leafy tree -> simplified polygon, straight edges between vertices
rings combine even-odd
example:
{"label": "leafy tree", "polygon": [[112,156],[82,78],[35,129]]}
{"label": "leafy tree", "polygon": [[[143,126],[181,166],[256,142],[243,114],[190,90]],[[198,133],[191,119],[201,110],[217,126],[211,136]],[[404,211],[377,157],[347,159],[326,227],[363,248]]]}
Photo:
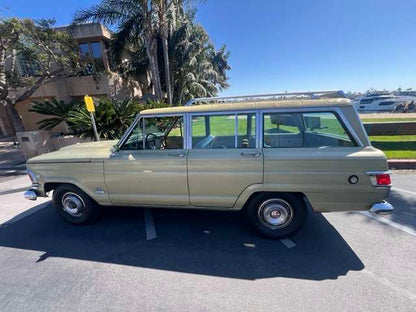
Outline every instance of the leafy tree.
{"label": "leafy tree", "polygon": [[[77,73],[81,67],[81,62],[79,61],[78,48],[76,43],[68,33],[61,31],[57,31],[52,28],[55,22],[54,20],[47,20],[43,19],[35,22],[29,19],[22,19],[12,18],[4,19],[0,18],[0,102],[5,106],[14,128],[16,132],[25,131],[19,115],[15,107],[16,103],[23,101],[32,96],[35,91],[45,84],[55,80],[64,78]],[[18,69],[23,63],[27,72],[22,74]],[[16,92],[17,87],[19,91]]]}
{"label": "leafy tree", "polygon": [[63,100],[59,101],[54,98],[52,100],[38,101],[33,102],[31,107],[30,107],[29,111],[48,116],[54,116],[52,117],[46,118],[38,122],[39,128],[42,129],[51,130],[58,125],[63,122],[69,124],[68,119],[69,115],[77,108],[81,106],[81,102],[72,101],[66,104]]}

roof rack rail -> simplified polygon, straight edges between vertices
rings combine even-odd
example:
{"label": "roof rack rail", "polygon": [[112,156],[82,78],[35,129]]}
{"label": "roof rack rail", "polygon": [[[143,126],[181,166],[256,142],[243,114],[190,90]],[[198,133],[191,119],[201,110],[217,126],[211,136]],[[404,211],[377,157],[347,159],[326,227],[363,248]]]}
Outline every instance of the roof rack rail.
{"label": "roof rack rail", "polygon": [[293,98],[302,98],[306,97],[314,99],[325,98],[346,98],[345,93],[341,90],[331,90],[329,91],[318,91],[296,92],[289,92],[270,94],[246,95],[237,96],[217,97],[196,98],[188,101],[184,106],[191,106],[198,103],[203,104],[208,104],[213,102],[220,103],[226,103],[253,100],[271,101],[275,100]]}

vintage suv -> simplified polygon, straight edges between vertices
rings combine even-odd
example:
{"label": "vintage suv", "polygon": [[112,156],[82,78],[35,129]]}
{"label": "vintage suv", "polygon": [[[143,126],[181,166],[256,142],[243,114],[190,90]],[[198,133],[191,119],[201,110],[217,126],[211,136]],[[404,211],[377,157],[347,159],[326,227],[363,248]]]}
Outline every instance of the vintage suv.
{"label": "vintage suv", "polygon": [[394,208],[385,201],[391,186],[390,176],[385,155],[371,145],[353,105],[339,92],[317,92],[291,93],[234,97],[194,99],[185,106],[143,110],[119,141],[107,141],[79,144],[63,148],[58,151],[32,158],[27,163],[28,173],[33,184],[31,189],[24,194],[26,198],[34,200],[53,191],[53,204],[57,211],[65,220],[75,224],[92,222],[99,216],[100,206],[130,206],[225,210],[242,210],[256,229],[267,236],[284,237],[294,233],[301,228],[306,219],[308,208],[317,212],[370,210],[375,213],[390,213]]}

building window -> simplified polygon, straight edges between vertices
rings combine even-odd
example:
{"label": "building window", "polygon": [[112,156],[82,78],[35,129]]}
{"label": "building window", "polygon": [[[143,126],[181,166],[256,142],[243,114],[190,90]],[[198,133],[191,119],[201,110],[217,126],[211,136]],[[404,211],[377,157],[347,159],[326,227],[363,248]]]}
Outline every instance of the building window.
{"label": "building window", "polygon": [[105,69],[103,56],[103,47],[101,41],[90,42],[80,43],[79,46],[81,57],[88,59],[91,62],[88,62],[86,70],[85,69],[86,74],[93,74],[94,72],[101,71]]}
{"label": "building window", "polygon": [[20,77],[24,77],[37,76],[41,74],[41,70],[40,65],[32,61],[25,59],[22,55],[18,55],[16,59],[16,67],[18,74]]}

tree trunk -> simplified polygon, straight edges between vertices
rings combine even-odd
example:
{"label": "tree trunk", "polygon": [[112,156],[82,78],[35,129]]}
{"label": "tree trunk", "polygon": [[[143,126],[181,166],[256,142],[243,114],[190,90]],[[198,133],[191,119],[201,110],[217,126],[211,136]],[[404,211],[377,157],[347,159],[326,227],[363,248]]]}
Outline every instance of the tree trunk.
{"label": "tree trunk", "polygon": [[146,49],[147,55],[149,59],[149,65],[151,72],[151,77],[155,94],[157,100],[162,100],[163,96],[162,92],[160,79],[159,68],[157,58],[157,42],[155,38],[148,38],[154,36],[148,36],[146,44]]}
{"label": "tree trunk", "polygon": [[15,132],[24,132],[25,130],[21,119],[19,114],[16,109],[11,100],[7,99],[6,100],[6,110],[14,128]]}
{"label": "tree trunk", "polygon": [[172,93],[170,77],[170,69],[169,58],[167,34],[165,31],[162,31],[162,44],[164,56],[165,73],[167,97],[168,103],[170,105],[172,105]]}

